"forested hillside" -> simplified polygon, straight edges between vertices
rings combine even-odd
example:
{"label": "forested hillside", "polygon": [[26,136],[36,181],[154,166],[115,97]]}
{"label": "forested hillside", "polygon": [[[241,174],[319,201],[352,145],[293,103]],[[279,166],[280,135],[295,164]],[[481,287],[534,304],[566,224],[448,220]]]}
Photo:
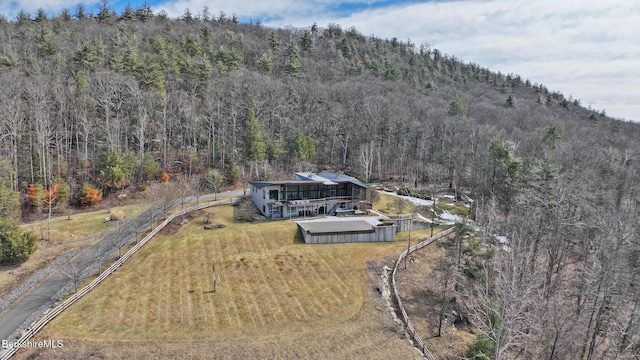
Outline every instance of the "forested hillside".
{"label": "forested hillside", "polygon": [[[43,11],[34,16],[22,12],[15,20],[0,19],[0,157],[9,188],[22,193],[25,208],[69,200],[74,207],[98,201],[100,190],[108,194],[127,188],[144,189],[146,182],[171,177],[173,181],[193,182],[193,178],[217,179],[222,173],[229,183],[289,175],[293,171],[333,168],[369,181],[394,181],[411,187],[442,188],[468,192],[475,200],[475,218],[481,229],[478,236],[486,248],[500,234],[508,243],[492,257],[479,258],[473,251],[458,252],[458,261],[451,265],[456,279],[444,293],[469,301],[467,317],[486,332],[495,352],[506,358],[631,358],[640,354],[640,244],[638,240],[638,164],[640,127],[607,117],[605,112],[584,108],[579,101],[514,74],[505,75],[405,40],[376,38],[332,24],[301,29],[273,29],[204,11],[198,19],[188,11],[181,19],[169,19],[145,6],[116,14],[105,7],[94,17],[81,8],[49,18]],[[68,195],[58,190],[68,184]],[[50,195],[38,196],[46,188]]]}

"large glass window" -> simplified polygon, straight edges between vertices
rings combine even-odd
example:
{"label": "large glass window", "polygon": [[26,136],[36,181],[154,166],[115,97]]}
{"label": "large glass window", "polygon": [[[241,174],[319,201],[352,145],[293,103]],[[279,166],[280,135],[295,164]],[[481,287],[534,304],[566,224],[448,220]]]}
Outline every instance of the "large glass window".
{"label": "large glass window", "polygon": [[285,189],[284,199],[289,200],[301,200],[303,195],[303,194],[300,190],[300,186],[296,185],[292,185],[294,186],[286,186]]}
{"label": "large glass window", "polygon": [[351,196],[350,185],[349,183],[340,183],[342,184],[338,184],[336,194],[336,196]]}
{"label": "large glass window", "polygon": [[274,200],[278,200],[278,190],[269,190],[269,199]]}

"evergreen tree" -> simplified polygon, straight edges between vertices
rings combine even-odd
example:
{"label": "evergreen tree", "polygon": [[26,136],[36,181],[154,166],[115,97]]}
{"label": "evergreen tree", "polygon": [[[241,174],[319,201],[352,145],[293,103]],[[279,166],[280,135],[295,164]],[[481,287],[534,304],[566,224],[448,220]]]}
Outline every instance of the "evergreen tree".
{"label": "evergreen tree", "polygon": [[246,122],[244,142],[245,148],[245,156],[248,161],[253,162],[260,162],[264,160],[266,153],[266,145],[263,136],[262,126],[255,115],[255,111],[251,110],[249,117]]}
{"label": "evergreen tree", "polygon": [[136,9],[135,14],[135,18],[138,20],[145,22],[150,20],[153,19],[154,14],[152,9],[150,5],[146,2],[144,2],[141,6]]}
{"label": "evergreen tree", "polygon": [[496,195],[499,202],[503,207],[505,215],[508,215],[512,200],[518,190],[521,178],[520,173],[522,162],[520,158],[514,156],[515,146],[512,142],[495,139],[490,142],[488,151],[489,161],[489,184],[488,189],[490,193]]}
{"label": "evergreen tree", "polygon": [[135,13],[132,7],[128,4],[127,5],[121,14],[120,19],[120,20],[129,21],[134,20],[135,16]]}
{"label": "evergreen tree", "polygon": [[314,158],[316,153],[316,148],[313,140],[310,136],[305,136],[301,130],[298,130],[294,138],[290,143],[290,153],[298,159],[302,161],[310,160]]}
{"label": "evergreen tree", "polygon": [[129,184],[132,179],[133,171],[135,167],[135,155],[130,152],[126,152],[122,153],[112,149],[107,154],[105,161],[100,166],[100,172],[109,187],[114,188],[122,188]]}
{"label": "evergreen tree", "polygon": [[454,116],[463,116],[463,117],[467,115],[467,111],[462,102],[462,101],[458,95],[456,95],[454,99],[450,102],[449,109],[449,115]]}
{"label": "evergreen tree", "polygon": [[0,218],[7,219],[15,219],[18,217],[19,203],[19,195],[15,190],[13,192],[10,173],[11,166],[5,160],[0,160]]}
{"label": "evergreen tree", "polygon": [[8,168],[10,168],[4,161],[0,161],[0,265],[10,264],[26,260],[37,248],[36,242],[36,238],[31,232],[22,232],[15,220],[18,216],[19,202],[19,197],[18,193],[12,190],[10,180]]}
{"label": "evergreen tree", "polygon": [[273,54],[269,51],[264,53],[260,56],[260,57],[257,62],[264,72],[268,73],[272,71],[274,65],[273,62]]}
{"label": "evergreen tree", "polygon": [[[256,170],[256,175],[258,175],[258,164],[263,161],[264,161],[266,153],[266,144],[264,140],[262,126],[255,115],[255,111],[251,110],[249,117],[246,122],[244,138],[245,158],[250,164],[255,164]],[[249,174],[251,177],[251,169]]]}
{"label": "evergreen tree", "polygon": [[34,20],[35,22],[40,23],[44,23],[48,21],[48,18],[46,13],[43,8],[39,8],[37,11],[37,14]]}
{"label": "evergreen tree", "polygon": [[87,13],[83,4],[78,4],[76,8],[76,11],[75,16],[77,20],[85,20],[90,18],[91,17],[89,13]]}
{"label": "evergreen tree", "polygon": [[109,5],[108,0],[102,0],[97,6],[98,10],[97,19],[100,21],[106,21],[110,19],[112,14],[112,10]]}
{"label": "evergreen tree", "polygon": [[298,49],[295,43],[289,43],[289,44],[286,50],[285,57],[286,61],[284,69],[284,72],[289,75],[296,76],[300,74],[301,70],[301,65],[299,60]]}
{"label": "evergreen tree", "polygon": [[37,243],[36,236],[30,232],[22,232],[17,224],[12,220],[4,218],[0,218],[0,264],[3,265],[22,262],[28,259],[31,254],[37,249]]}

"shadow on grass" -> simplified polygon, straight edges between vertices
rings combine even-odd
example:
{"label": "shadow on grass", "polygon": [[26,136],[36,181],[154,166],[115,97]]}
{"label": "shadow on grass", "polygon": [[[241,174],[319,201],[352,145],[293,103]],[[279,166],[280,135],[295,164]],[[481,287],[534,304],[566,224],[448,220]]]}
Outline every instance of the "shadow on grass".
{"label": "shadow on grass", "polygon": [[300,245],[305,244],[304,239],[300,230],[298,228],[297,230],[294,239],[293,244]]}

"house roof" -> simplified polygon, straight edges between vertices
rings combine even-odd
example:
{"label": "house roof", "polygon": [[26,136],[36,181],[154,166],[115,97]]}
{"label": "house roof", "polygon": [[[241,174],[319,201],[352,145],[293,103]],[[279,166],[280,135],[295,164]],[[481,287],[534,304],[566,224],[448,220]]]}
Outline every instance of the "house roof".
{"label": "house roof", "polygon": [[259,189],[273,185],[310,185],[314,184],[337,185],[340,183],[351,183],[364,188],[368,188],[368,186],[359,180],[355,178],[345,175],[337,174],[327,170],[324,170],[318,174],[310,172],[303,172],[295,173],[296,179],[294,180],[257,181],[250,181],[249,183]]}
{"label": "house roof", "polygon": [[354,219],[355,220],[343,221],[297,221],[298,225],[306,232],[312,234],[350,233],[374,232],[374,226],[366,220]]}
{"label": "house roof", "polygon": [[340,183],[343,182],[349,182],[357,185],[364,188],[368,188],[368,186],[359,180],[353,177],[341,174],[334,173],[330,171],[326,170],[322,170],[318,175],[328,179],[332,181]]}
{"label": "house roof", "polygon": [[299,179],[309,181],[320,181],[325,185],[338,185],[338,183],[328,179],[320,175],[314,173],[306,172],[304,173],[295,173],[295,176]]}

